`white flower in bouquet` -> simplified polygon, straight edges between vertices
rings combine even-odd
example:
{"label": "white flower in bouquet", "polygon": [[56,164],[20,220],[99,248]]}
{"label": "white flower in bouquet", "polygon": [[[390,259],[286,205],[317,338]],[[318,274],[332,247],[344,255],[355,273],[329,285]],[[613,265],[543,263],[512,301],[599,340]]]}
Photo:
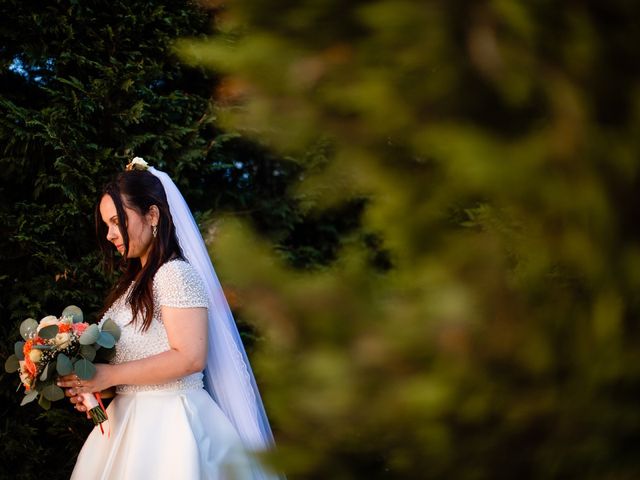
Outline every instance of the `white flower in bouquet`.
{"label": "white flower in bouquet", "polygon": [[54,338],[54,343],[57,348],[61,350],[66,348],[66,347],[70,345],[71,339],[71,337],[69,333],[65,332],[63,333],[58,333]]}

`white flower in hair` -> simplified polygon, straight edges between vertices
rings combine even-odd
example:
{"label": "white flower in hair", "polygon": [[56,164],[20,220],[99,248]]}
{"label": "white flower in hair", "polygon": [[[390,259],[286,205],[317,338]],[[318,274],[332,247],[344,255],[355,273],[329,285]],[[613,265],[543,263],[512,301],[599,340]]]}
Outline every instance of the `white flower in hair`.
{"label": "white flower in hair", "polygon": [[137,170],[147,170],[149,165],[148,164],[143,158],[139,157],[134,157],[126,167],[125,169],[126,171]]}

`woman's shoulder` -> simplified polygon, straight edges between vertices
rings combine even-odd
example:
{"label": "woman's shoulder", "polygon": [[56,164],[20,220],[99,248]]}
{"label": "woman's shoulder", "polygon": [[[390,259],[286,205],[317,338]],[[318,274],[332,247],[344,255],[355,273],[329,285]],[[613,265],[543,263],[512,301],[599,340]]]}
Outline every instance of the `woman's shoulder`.
{"label": "woman's shoulder", "polygon": [[197,273],[191,264],[185,260],[181,258],[174,258],[167,261],[160,266],[156,272],[154,277],[154,281],[160,277],[161,278],[168,276],[179,276],[192,274]]}
{"label": "woman's shoulder", "polygon": [[193,266],[184,259],[172,259],[160,266],[155,275],[153,280],[155,293],[160,304],[170,306],[180,306],[191,305],[195,303],[205,305],[207,304],[204,285],[199,275]]}

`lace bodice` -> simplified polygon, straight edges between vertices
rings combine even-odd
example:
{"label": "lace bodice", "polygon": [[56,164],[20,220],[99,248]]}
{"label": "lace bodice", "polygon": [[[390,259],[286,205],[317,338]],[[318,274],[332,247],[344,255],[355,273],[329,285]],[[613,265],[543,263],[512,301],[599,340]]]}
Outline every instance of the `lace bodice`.
{"label": "lace bodice", "polygon": [[[148,357],[169,350],[170,347],[162,319],[161,306],[184,308],[207,307],[208,303],[203,283],[198,274],[190,264],[183,260],[176,259],[167,262],[160,267],[154,276],[153,284],[154,315],[148,330],[142,333],[140,325],[135,325],[131,322],[132,318],[132,310],[125,300],[132,286],[107,310],[101,322],[109,317],[121,327],[121,337],[115,348],[115,354],[111,361],[112,365]],[[165,384],[147,385],[120,385],[116,387],[117,393],[123,393],[148,390],[171,390],[202,387],[202,373],[196,373]]]}

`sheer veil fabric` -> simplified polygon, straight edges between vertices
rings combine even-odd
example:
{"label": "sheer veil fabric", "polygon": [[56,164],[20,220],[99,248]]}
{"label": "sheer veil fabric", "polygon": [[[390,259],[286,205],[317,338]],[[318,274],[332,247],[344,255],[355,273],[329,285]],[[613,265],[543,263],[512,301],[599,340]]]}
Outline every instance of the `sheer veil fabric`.
{"label": "sheer veil fabric", "polygon": [[[214,269],[202,236],[187,204],[179,190],[169,176],[153,167],[148,167],[149,171],[160,180],[164,188],[179,242],[186,260],[192,265],[201,277],[207,291],[209,304],[208,313],[208,338],[209,344],[206,369],[204,373],[205,388],[235,427],[245,447],[251,451],[263,451],[273,447],[273,437],[252,371],[231,312]],[[256,466],[253,473],[255,479],[274,479],[283,477],[269,473]]]}

